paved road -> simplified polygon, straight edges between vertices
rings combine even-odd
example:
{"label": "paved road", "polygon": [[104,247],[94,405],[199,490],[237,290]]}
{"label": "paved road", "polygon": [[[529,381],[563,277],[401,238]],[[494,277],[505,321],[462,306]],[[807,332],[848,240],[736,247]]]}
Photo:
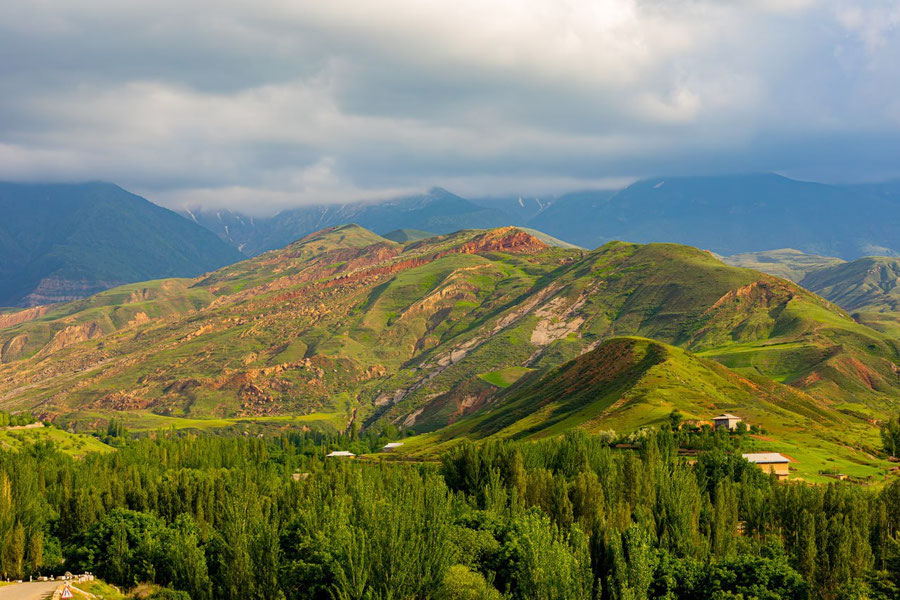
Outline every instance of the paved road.
{"label": "paved road", "polygon": [[0,600],[40,600],[48,596],[62,583],[57,581],[40,582],[16,584],[7,586],[0,587]]}

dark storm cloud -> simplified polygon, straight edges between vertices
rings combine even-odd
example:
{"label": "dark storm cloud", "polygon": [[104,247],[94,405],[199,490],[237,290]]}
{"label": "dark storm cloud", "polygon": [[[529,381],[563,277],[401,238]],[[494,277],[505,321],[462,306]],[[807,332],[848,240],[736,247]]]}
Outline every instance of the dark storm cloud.
{"label": "dark storm cloud", "polygon": [[440,184],[469,193],[542,193],[613,184],[644,175],[775,170],[822,180],[874,179],[900,175],[895,159],[900,153],[899,7],[894,1],[792,0],[530,0],[494,2],[406,0],[313,2],[274,0],[250,3],[227,0],[153,1],[48,0],[5,4],[0,12],[0,177],[16,179],[108,179],[171,205],[203,203],[263,212],[294,204],[387,195]]}

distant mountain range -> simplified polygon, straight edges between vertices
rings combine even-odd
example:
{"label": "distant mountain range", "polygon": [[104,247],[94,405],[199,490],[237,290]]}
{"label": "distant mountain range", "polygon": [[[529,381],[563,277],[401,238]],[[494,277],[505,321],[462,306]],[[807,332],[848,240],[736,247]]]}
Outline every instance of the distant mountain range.
{"label": "distant mountain range", "polygon": [[782,248],[795,248],[806,253],[852,259],[867,255],[897,255],[900,247],[900,184],[881,184],[877,186],[836,186],[798,181],[772,174],[734,176],[654,178],[640,181],[616,193],[603,192],[576,194],[563,197],[534,218],[542,231],[589,248],[612,239],[643,243],[660,241],[686,244],[725,255]]}
{"label": "distant mountain range", "polygon": [[602,190],[577,192],[555,197],[465,199],[438,187],[425,194],[379,202],[309,206],[284,211],[272,217],[254,218],[230,211],[184,211],[183,215],[208,228],[248,256],[279,248],[320,228],[354,222],[382,235],[402,228],[441,234],[469,228],[490,228],[505,225],[533,228],[580,247],[595,248],[611,239],[640,243],[671,242],[690,245],[725,255],[792,247],[803,253],[852,259],[868,255],[900,256],[900,182],[871,185],[837,186],[798,181],[773,174],[645,179],[618,191]]}
{"label": "distant mountain range", "polygon": [[448,233],[464,229],[485,229],[513,224],[514,219],[506,212],[474,203],[440,188],[434,188],[424,194],[375,202],[360,202],[344,204],[329,204],[305,206],[283,211],[272,217],[254,218],[235,212],[223,210],[183,210],[182,214],[196,223],[205,227],[248,256],[255,256],[263,252],[281,248],[311,233],[324,228],[354,223],[381,234],[400,229],[420,230],[433,234]]}
{"label": "distant mountain range", "polygon": [[[287,245],[315,231],[352,222],[400,241],[469,229],[487,229],[510,225],[526,228],[552,245],[570,244],[590,249],[614,239],[640,243],[663,241],[681,243],[725,255],[745,253],[788,269],[774,273],[798,281],[797,273],[827,261],[855,259],[867,255],[900,256],[900,183],[836,186],[796,181],[772,174],[719,177],[648,178],[619,191],[603,190],[578,192],[555,197],[518,197],[466,199],[438,187],[419,195],[379,201],[297,207],[263,219],[225,210],[183,210],[182,217],[111,184],[47,185],[0,184],[0,252],[0,306],[29,306],[81,298],[122,283],[174,276],[191,276]],[[797,248],[795,259],[813,262],[786,268],[787,262],[755,253],[778,248]],[[766,264],[744,264],[765,270]]]}
{"label": "distant mountain range", "polygon": [[103,183],[69,184],[28,184],[0,183],[0,306],[29,306],[65,301],[87,296],[123,283],[168,277],[194,276],[240,260],[242,256],[207,230],[183,219],[179,215],[111,184]]}

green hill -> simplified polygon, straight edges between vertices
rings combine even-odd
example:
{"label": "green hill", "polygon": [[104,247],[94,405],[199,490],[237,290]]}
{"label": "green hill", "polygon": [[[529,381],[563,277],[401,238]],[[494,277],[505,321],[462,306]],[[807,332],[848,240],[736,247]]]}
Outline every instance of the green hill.
{"label": "green hill", "polygon": [[67,184],[28,184],[0,183],[0,306],[28,306],[73,300],[125,283],[168,277],[194,276],[240,260],[242,256],[207,230],[114,185],[105,183]]}
{"label": "green hill", "polygon": [[384,238],[400,243],[404,243],[421,240],[436,236],[437,234],[414,229],[396,229],[383,235]]}
{"label": "green hill", "polygon": [[838,264],[810,273],[802,279],[801,285],[850,311],[885,312],[895,312],[900,310],[900,259],[885,257],[866,257],[851,262]]}
{"label": "green hill", "polygon": [[801,282],[804,286],[852,312],[857,321],[882,332],[895,339],[900,339],[900,289],[897,284],[900,280],[900,260],[887,257],[866,257],[850,262],[837,265],[808,274]]}
{"label": "green hill", "polygon": [[847,473],[866,476],[885,466],[871,457],[879,443],[877,432],[859,420],[830,409],[828,405],[797,389],[757,377],[739,375],[716,362],[698,357],[684,350],[649,339],[628,337],[607,339],[598,347],[538,377],[526,377],[482,410],[426,437],[408,442],[409,451],[429,453],[460,438],[479,439],[490,437],[532,439],[558,435],[574,427],[594,432],[613,430],[622,434],[667,423],[671,412],[677,409],[686,421],[708,423],[712,417],[724,411],[740,415],[748,425],[760,427],[766,434],[748,437],[751,449],[784,452],[799,462],[794,466],[806,477],[815,478],[820,470],[838,468]]}
{"label": "green hill", "polygon": [[[389,422],[424,434],[457,422],[612,339],[638,335],[700,355],[689,364],[720,364],[763,389],[792,390],[811,409],[817,407],[874,432],[871,420],[893,411],[900,388],[898,341],[854,321],[846,312],[794,284],[755,271],[727,266],[709,253],[679,245],[610,243],[594,251],[552,247],[519,228],[463,231],[400,245],[353,224],[317,232],[288,246],[192,280],[170,279],[116,288],[87,299],[52,307],[0,314],[0,408],[29,410],[65,422],[90,424],[117,414],[136,427],[161,427],[212,420],[296,418],[340,428],[353,421],[372,428]],[[698,407],[724,402],[710,394]]]}

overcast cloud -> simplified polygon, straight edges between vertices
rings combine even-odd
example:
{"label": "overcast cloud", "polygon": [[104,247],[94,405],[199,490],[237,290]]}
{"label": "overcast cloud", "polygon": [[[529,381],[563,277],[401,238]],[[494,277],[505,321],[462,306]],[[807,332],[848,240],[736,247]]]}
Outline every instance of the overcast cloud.
{"label": "overcast cloud", "polygon": [[463,194],[546,193],[620,184],[642,176],[767,171],[824,181],[878,180],[900,176],[900,6],[897,0],[455,0],[262,0],[239,2],[231,0],[13,0],[0,3],[0,178],[20,180],[109,180],[166,205],[227,206],[258,214],[305,203],[379,197],[440,185]]}

